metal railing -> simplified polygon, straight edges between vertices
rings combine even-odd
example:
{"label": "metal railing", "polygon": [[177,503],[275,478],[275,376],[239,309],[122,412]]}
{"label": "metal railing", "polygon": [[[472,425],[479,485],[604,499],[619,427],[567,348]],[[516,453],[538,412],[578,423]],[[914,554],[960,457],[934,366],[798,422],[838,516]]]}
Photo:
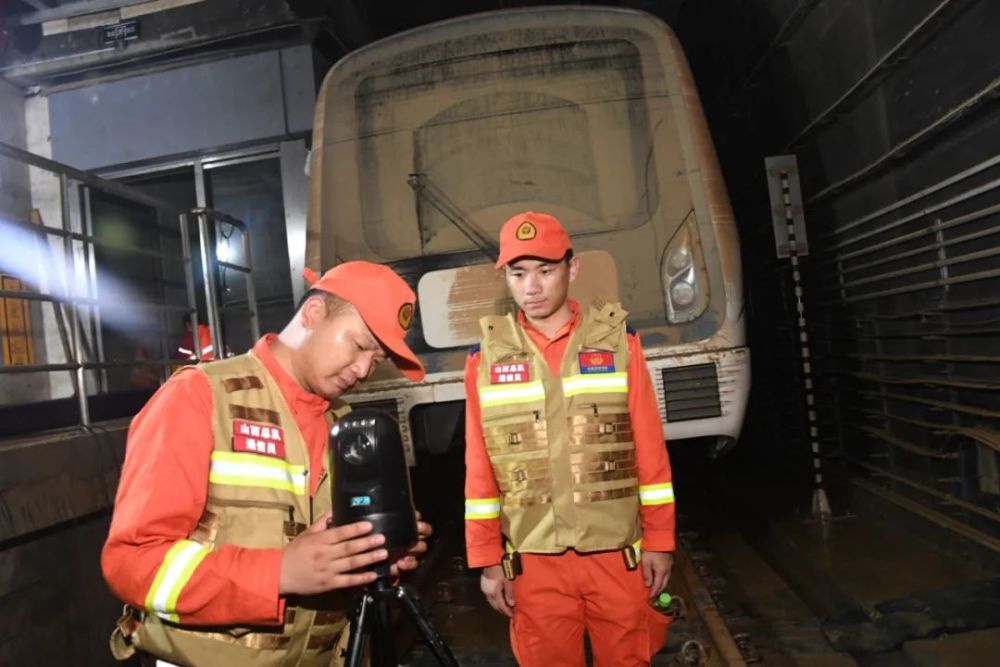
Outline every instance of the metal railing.
{"label": "metal railing", "polygon": [[[51,304],[65,359],[63,363],[36,363],[0,366],[0,376],[29,373],[68,373],[73,393],[78,403],[81,425],[90,426],[91,419],[86,372],[97,371],[98,392],[108,392],[107,370],[116,368],[159,367],[161,380],[168,378],[171,367],[185,362],[170,358],[169,329],[165,317],[168,312],[191,313],[194,336],[197,341],[197,306],[189,224],[197,218],[199,231],[197,239],[200,250],[207,310],[213,341],[220,357],[226,347],[218,307],[216,273],[221,268],[235,270],[245,274],[252,332],[257,338],[259,331],[251,272],[249,233],[244,222],[204,207],[183,213],[163,202],[131,188],[0,142],[0,157],[46,172],[58,179],[61,227],[45,225],[40,215],[31,221],[4,218],[3,225],[33,237],[37,275],[33,289],[0,289],[0,299],[17,299]],[[183,263],[187,304],[169,304],[163,287],[168,283],[161,271],[157,285],[163,302],[139,300],[131,305],[156,311],[160,349],[159,357],[127,361],[105,359],[101,310],[109,306],[98,297],[98,275],[97,248],[152,258],[160,263]],[[181,252],[169,252],[115,242],[95,236],[91,216],[91,195],[94,191],[154,210],[157,220],[156,229],[161,241],[164,235],[181,239]],[[215,260],[215,232],[218,224],[226,224],[240,231],[245,264],[239,265]],[[62,239],[62,257],[50,243],[50,238]],[[162,224],[161,220],[179,220],[179,228],[173,229]],[[66,273],[51,275],[58,261]]]}
{"label": "metal railing", "polygon": [[[219,292],[215,267],[224,270],[233,270],[243,275],[245,279],[248,313],[252,339],[257,340],[260,336],[255,290],[252,277],[252,264],[249,234],[245,223],[223,213],[205,208],[197,208],[179,215],[188,299],[192,320],[192,331],[197,333],[199,325],[190,237],[190,224],[193,217],[197,222],[201,264],[207,316],[213,347],[217,356],[223,356],[225,349],[221,314],[217,297]],[[228,225],[239,231],[244,264],[236,264],[218,259],[217,242],[220,225]]]}

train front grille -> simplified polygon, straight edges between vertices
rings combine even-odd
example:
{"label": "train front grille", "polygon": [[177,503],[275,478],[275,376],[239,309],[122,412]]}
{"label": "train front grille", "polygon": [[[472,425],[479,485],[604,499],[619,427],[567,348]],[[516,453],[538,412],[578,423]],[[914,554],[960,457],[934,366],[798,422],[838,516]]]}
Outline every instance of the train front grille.
{"label": "train front grille", "polygon": [[662,369],[662,381],[666,411],[666,421],[677,422],[721,416],[722,410],[717,369],[714,363],[700,365],[666,368]]}

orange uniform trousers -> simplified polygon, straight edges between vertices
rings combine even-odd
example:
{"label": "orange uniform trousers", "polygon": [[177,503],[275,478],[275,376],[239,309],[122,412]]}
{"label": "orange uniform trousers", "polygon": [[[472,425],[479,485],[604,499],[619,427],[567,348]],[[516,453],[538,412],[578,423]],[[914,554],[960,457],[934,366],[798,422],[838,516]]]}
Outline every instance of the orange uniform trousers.
{"label": "orange uniform trousers", "polygon": [[589,636],[595,667],[645,667],[664,644],[671,619],[653,609],[640,567],[632,571],[627,570],[622,553],[618,551],[582,554],[569,550],[557,555],[521,554],[522,573],[514,579],[514,614],[511,624],[511,645],[520,667],[581,667],[585,664],[584,633]]}

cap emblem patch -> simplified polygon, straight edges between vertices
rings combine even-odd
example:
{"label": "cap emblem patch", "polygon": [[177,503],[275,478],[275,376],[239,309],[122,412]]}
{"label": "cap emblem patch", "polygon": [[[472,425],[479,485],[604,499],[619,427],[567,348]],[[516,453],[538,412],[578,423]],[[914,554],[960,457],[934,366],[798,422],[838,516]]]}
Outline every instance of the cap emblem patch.
{"label": "cap emblem patch", "polygon": [[516,229],[516,238],[521,241],[528,241],[534,239],[537,234],[536,228],[531,222],[525,221]]}
{"label": "cap emblem patch", "polygon": [[409,330],[414,314],[414,303],[404,303],[399,309],[397,316],[399,325],[405,330]]}

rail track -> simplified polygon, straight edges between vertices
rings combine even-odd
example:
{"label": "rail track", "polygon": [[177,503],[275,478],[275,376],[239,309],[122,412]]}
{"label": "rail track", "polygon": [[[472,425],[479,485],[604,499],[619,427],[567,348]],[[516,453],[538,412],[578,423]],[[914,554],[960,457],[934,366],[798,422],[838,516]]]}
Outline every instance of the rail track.
{"label": "rail track", "polygon": [[[674,607],[676,614],[667,643],[652,662],[652,666],[683,665],[691,667],[742,667],[762,662],[749,634],[731,629],[717,585],[721,580],[711,567],[712,556],[695,545],[693,535],[685,535],[677,553],[669,590],[676,601]],[[478,573],[466,570],[461,553],[461,536],[450,534],[441,539],[433,548],[411,584],[431,612],[435,625],[455,652],[463,667],[512,667],[516,664],[507,644],[507,625],[503,618],[487,606],[479,590]],[[401,663],[411,667],[427,667],[437,664],[429,651],[420,641],[414,629],[404,622],[398,626],[397,647],[405,658]]]}

